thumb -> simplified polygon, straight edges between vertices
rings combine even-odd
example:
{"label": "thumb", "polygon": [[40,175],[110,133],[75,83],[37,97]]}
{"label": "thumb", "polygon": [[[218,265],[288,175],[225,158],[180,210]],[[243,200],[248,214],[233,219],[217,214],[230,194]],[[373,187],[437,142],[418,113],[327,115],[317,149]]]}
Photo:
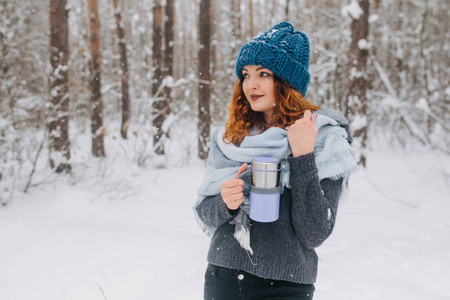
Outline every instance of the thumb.
{"label": "thumb", "polygon": [[316,121],[318,114],[316,113],[317,114],[313,114],[311,118],[312,123],[315,127],[316,125]]}
{"label": "thumb", "polygon": [[237,179],[239,176],[240,175],[245,171],[246,171],[248,167],[247,163],[244,163],[239,169],[237,173],[233,178],[233,179]]}

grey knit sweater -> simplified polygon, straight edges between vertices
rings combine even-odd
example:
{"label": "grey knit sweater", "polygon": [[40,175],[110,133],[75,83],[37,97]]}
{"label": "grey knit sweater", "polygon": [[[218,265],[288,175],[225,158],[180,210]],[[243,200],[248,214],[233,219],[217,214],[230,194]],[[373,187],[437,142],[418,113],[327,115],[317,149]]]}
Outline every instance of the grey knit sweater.
{"label": "grey knit sweater", "polygon": [[317,275],[318,258],[314,249],[322,244],[330,235],[334,227],[338,204],[342,191],[342,179],[338,180],[323,179],[319,182],[314,154],[310,153],[302,156],[288,158],[291,172],[290,177],[291,189],[285,189],[280,198],[280,216],[278,220],[271,223],[262,223],[251,221],[250,244],[255,254],[251,255],[244,250],[233,236],[235,228],[230,222],[235,216],[237,211],[229,211],[220,194],[206,198],[196,209],[199,217],[204,223],[217,228],[212,237],[207,259],[211,264],[228,268],[242,270],[263,278],[301,283],[315,283]]}

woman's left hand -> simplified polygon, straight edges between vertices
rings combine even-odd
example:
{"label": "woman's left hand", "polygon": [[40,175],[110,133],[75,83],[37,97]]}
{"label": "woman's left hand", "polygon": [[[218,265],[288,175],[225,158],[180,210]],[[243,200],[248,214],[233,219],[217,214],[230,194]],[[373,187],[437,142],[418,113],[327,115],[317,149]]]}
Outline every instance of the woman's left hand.
{"label": "woman's left hand", "polygon": [[311,110],[306,110],[302,118],[297,120],[293,125],[291,125],[287,132],[288,141],[293,155],[295,157],[307,154],[313,152],[317,136],[318,130],[316,126],[316,122],[317,114],[312,115]]}

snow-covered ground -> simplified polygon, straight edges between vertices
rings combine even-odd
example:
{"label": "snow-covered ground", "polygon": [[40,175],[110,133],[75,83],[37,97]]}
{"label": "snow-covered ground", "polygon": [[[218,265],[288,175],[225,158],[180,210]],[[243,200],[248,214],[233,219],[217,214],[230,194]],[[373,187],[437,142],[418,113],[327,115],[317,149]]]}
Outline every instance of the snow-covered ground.
{"label": "snow-covered ground", "polygon": [[[191,208],[203,175],[203,166],[197,163],[161,168],[140,169],[118,164],[104,171],[104,177],[114,176],[108,173],[114,169],[128,173],[126,182],[118,179],[100,189],[84,180],[72,185],[60,182],[39,186],[0,209],[0,300],[95,300],[202,299],[203,281],[209,240],[196,225]],[[397,300],[450,299],[449,279],[450,275],[450,162],[448,156],[426,153],[405,154],[400,152],[378,151],[369,154],[369,167],[352,177],[350,198],[341,204],[334,234],[317,250],[320,257],[319,273],[315,296],[315,300],[359,300],[372,299]]]}

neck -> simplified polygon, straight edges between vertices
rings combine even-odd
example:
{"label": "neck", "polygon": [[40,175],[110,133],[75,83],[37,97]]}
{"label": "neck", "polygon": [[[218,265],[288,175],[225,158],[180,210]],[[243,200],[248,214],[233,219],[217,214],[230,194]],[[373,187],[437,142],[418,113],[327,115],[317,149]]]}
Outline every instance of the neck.
{"label": "neck", "polygon": [[264,116],[265,122],[267,127],[270,127],[272,123],[273,119],[273,115],[271,114],[265,114]]}

